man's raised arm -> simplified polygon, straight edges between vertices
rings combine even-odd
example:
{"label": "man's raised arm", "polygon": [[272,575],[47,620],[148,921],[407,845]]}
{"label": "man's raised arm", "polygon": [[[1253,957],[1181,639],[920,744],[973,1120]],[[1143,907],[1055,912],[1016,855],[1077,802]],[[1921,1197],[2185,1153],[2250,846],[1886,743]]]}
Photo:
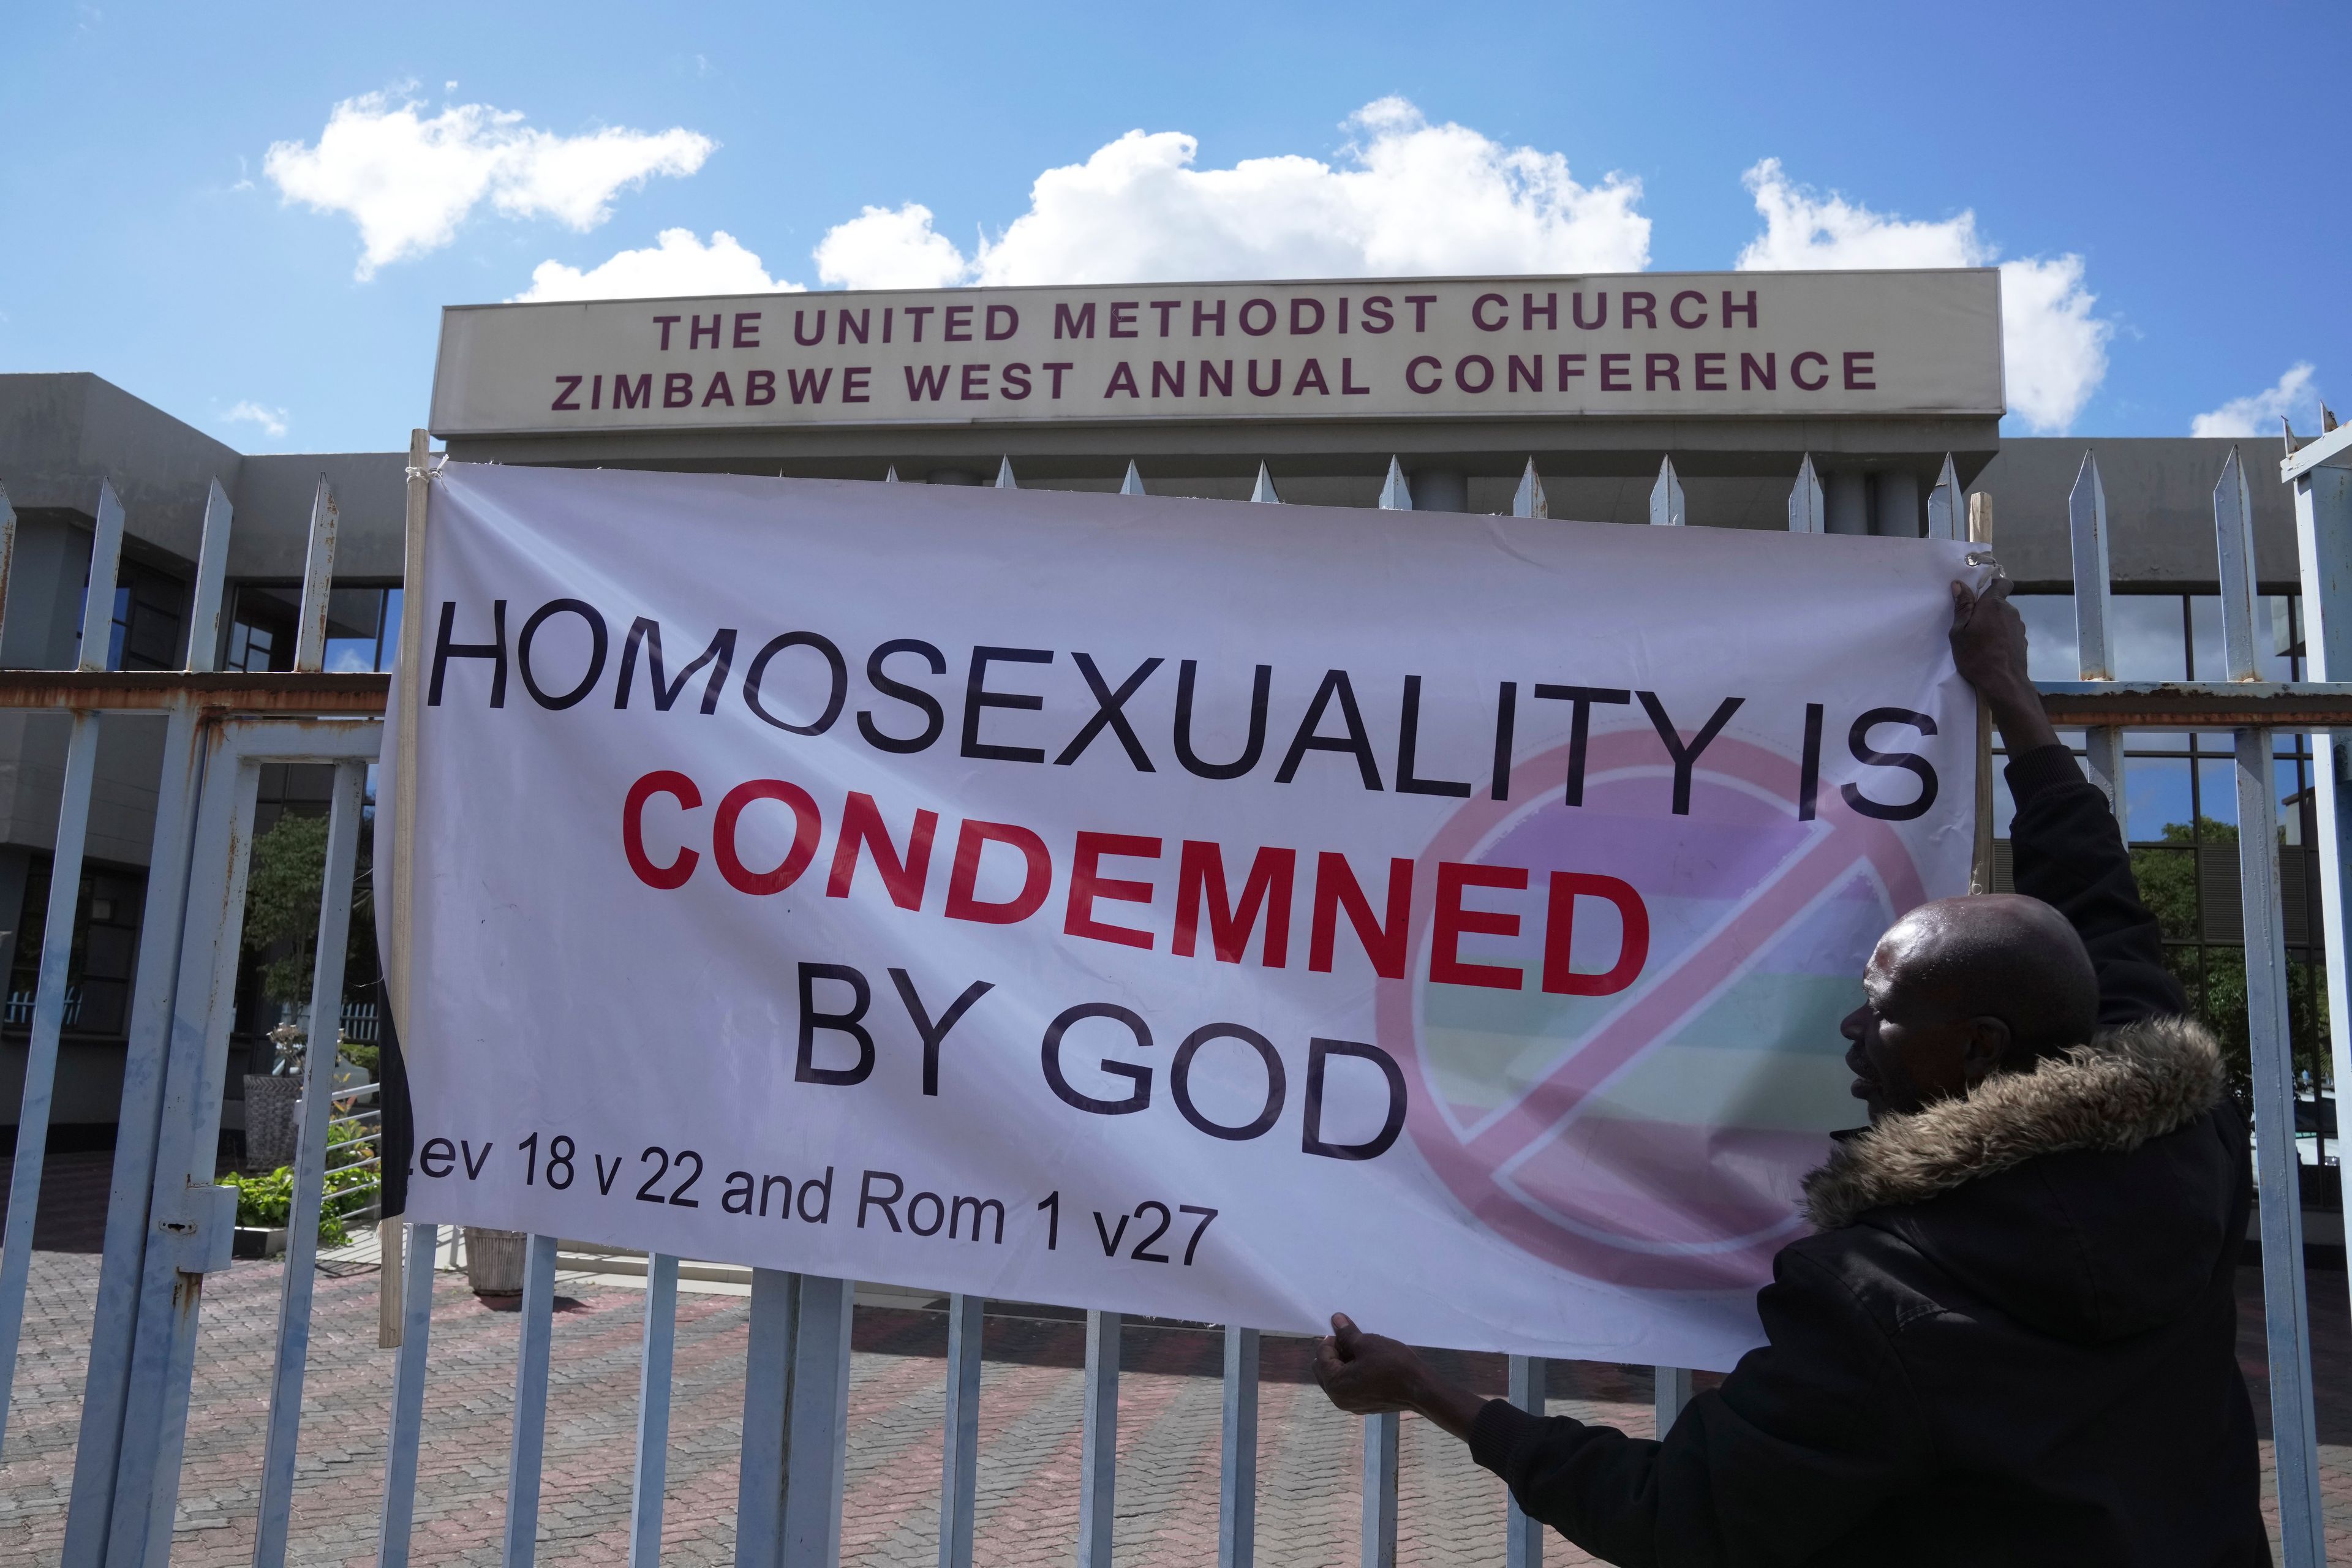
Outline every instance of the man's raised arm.
{"label": "man's raised arm", "polygon": [[2090,783],[2048,720],[2027,672],[2026,638],[2021,616],[2006,600],[2010,584],[2000,579],[1980,598],[1954,584],[1955,620],[1951,639],[1957,668],[1987,701],[2010,756],[2005,774],[2017,810],[2011,830],[2016,890],[2056,907],[2073,925],[2091,955],[2100,983],[2100,1026],[2111,1028],[2151,1016],[2184,1014],[2188,999],[2163,963],[2159,924],[2141,901],[2117,818],[2103,792]]}

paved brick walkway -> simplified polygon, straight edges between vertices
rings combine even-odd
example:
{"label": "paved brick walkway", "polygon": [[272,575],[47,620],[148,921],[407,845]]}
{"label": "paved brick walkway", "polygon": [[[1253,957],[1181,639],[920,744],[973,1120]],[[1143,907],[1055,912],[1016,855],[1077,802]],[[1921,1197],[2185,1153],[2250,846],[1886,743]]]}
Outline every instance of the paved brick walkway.
{"label": "paved brick walkway", "polygon": [[[976,1560],[989,1568],[1069,1562],[1076,1526],[1081,1336],[1076,1323],[1008,1317],[988,1321]],[[577,1287],[557,1316],[541,1525],[542,1562],[616,1563],[625,1560],[642,1293]],[[861,1309],[856,1331],[844,1563],[929,1568],[935,1561],[944,1321],[932,1312]],[[1216,1338],[1196,1331],[1130,1327],[1125,1341],[1117,1552],[1122,1566],[1214,1562],[1219,1394]],[[481,1308],[455,1276],[444,1276],[436,1296],[415,1562],[493,1564],[501,1524],[517,1319]],[[321,1277],[293,1521],[294,1563],[373,1562],[393,1353],[374,1349],[375,1276]],[[205,1567],[249,1563],[279,1265],[242,1264],[208,1282],[173,1561]],[[54,1563],[62,1532],[97,1258],[37,1253],[5,1464],[0,1464],[0,1563]],[[1286,1566],[1352,1564],[1359,1547],[1360,1424],[1331,1410],[1306,1378],[1304,1342],[1267,1341],[1262,1409],[1260,1561]],[[730,1564],[747,1304],[736,1296],[680,1296],[664,1561]],[[1404,1429],[1400,1560],[1411,1565],[1501,1563],[1503,1490],[1444,1435],[1410,1417]],[[2332,1555],[2352,1552],[2352,1332],[2341,1277],[2318,1276],[2314,1289]],[[1581,1364],[1556,1369],[1552,1408],[1648,1435],[1648,1375],[1640,1370]],[[1464,1356],[1456,1369],[1498,1387],[1498,1359]],[[2249,1313],[2243,1348],[2260,1371],[2260,1317]],[[1589,1561],[1555,1538],[1548,1563]]]}

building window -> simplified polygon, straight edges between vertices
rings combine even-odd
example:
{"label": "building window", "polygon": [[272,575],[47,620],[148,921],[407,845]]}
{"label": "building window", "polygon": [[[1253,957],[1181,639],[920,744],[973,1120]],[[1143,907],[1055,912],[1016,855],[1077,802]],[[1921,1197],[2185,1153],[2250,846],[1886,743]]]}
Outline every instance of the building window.
{"label": "building window", "polygon": [[[356,858],[351,931],[344,978],[345,1011],[355,1004],[365,1009],[381,1005],[382,989],[373,924],[371,825],[373,816],[375,770],[371,766],[362,804],[361,837]],[[335,769],[327,764],[266,763],[259,766],[253,834],[257,843],[289,818],[323,818],[331,816]],[[290,944],[241,953],[232,1042],[248,1048],[252,1070],[266,1070],[268,1058],[259,1041],[270,1028],[294,1016],[300,1004],[269,998],[265,984],[264,966],[290,953]]]}
{"label": "building window", "polygon": [[[109,648],[105,668],[110,670],[154,670],[176,668],[182,666],[182,633],[188,585],[168,574],[126,558],[119,559]],[[76,623],[88,606],[87,572]],[[77,658],[80,638],[76,635]]]}
{"label": "building window", "polygon": [[[126,1034],[144,889],[143,875],[88,867],[83,873],[68,963],[64,1031],[70,1035],[119,1037]],[[51,862],[39,857],[28,869],[4,1020],[10,1028],[28,1028],[33,1021],[51,878]]]}
{"label": "building window", "polygon": [[[2125,828],[2143,900],[2159,920],[2168,963],[2197,1013],[2221,1037],[2242,1085],[2248,1064],[2246,973],[2242,921],[2234,737],[2228,732],[2126,731]],[[2305,1094],[2314,1094],[2331,1077],[2309,736],[2294,732],[2273,732],[2271,773],[2280,825],[2279,863],[2293,1057]],[[2110,649],[2116,679],[2145,680],[2227,679],[2219,599],[2203,594],[2116,594],[2110,600]],[[2039,680],[2079,679],[2073,595],[2012,595],[2029,629],[2032,675]],[[2257,650],[2263,679],[2304,679],[2303,634],[2297,596],[2267,595]],[[2014,805],[1996,775],[1996,888],[2011,887],[2008,830]],[[2084,731],[2061,731],[2061,738],[2082,755]],[[2305,1138],[2306,1163],[2322,1155],[2316,1138]],[[1996,740],[1996,768],[2006,761]],[[2324,1158],[2335,1160],[2331,1136]]]}
{"label": "building window", "polygon": [[[397,587],[334,587],[330,594],[324,669],[334,673],[377,671],[389,669],[398,645],[402,590]],[[237,584],[232,600],[229,637],[223,668],[252,673],[292,670],[296,653],[300,595],[299,584]]]}

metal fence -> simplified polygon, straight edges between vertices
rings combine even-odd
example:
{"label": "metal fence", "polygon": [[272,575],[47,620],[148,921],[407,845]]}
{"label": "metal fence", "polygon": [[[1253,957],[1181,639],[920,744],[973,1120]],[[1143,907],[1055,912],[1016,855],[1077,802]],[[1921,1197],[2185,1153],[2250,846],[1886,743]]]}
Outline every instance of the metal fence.
{"label": "metal fence", "polygon": [[[0,707],[71,715],[46,931],[71,930],[102,715],[163,714],[166,731],[111,1192],[62,1561],[75,1568],[157,1564],[168,1560],[205,1279],[229,1263],[235,1194],[213,1184],[259,767],[287,762],[335,768],[310,1012],[373,1034],[374,1017],[342,1006],[342,971],[366,773],[380,748],[386,677],[320,673],[338,513],[323,477],[314,502],[294,674],[213,673],[231,512],[217,484],[206,509],[185,672],[123,674],[102,668],[124,515],[110,484],[99,496],[79,670],[0,673]],[[2289,445],[2281,477],[2294,488],[2309,680],[2261,682],[2248,472],[2233,451],[2213,494],[2229,679],[2195,684],[2115,682],[2107,651],[2107,518],[2095,463],[2086,455],[2070,500],[2081,680],[2042,687],[2054,722],[2087,728],[2090,772],[2121,802],[2125,728],[2234,731],[2266,1331],[2284,1557],[2296,1568],[2323,1562],[2270,731],[2315,731],[2321,900],[2336,1082],[2352,1084],[2352,994],[2347,991],[2345,868],[2351,784],[2352,636],[2352,427]],[[737,1563],[747,1568],[830,1568],[839,1557],[855,1285],[840,1279],[753,1271],[737,1507]],[[308,1052],[254,1561],[276,1568],[285,1561],[328,1144],[333,1053]],[[383,1343],[397,1347],[378,1563],[408,1562],[440,1233],[410,1224],[385,1227]],[[0,1372],[16,1366],[60,1032],[69,1020],[68,941],[49,941],[41,954],[0,1272]],[[502,1555],[509,1565],[534,1560],[559,1241],[533,1235],[527,1245]],[[678,1258],[648,1258],[630,1550],[632,1568],[651,1568],[660,1545]],[[971,1568],[976,1506],[982,1301],[949,1297],[940,1568]],[[1078,1568],[1110,1568],[1116,1487],[1120,1320],[1087,1314]],[[1220,1568],[1255,1560],[1259,1333],[1225,1327],[1218,1545]],[[1364,1420],[1361,1563],[1385,1568],[1396,1560],[1400,1419]],[[1964,496],[1948,460],[1927,509],[1932,536],[1988,538],[1988,498]],[[420,559],[428,452],[421,431],[411,440],[410,579]],[[1789,500],[1791,531],[1823,531],[1822,491],[1808,458]],[[1507,1397],[1540,1410],[1547,1370],[1540,1359],[1511,1358]],[[1652,491],[1651,523],[1685,524],[1684,493],[1669,459]],[[1655,1414],[1663,1432],[1691,1395],[1688,1371],[1658,1368]],[[1540,1562],[1541,1531],[1512,1508],[1506,1536],[1509,1568]],[[1515,514],[1545,516],[1543,489],[1531,461],[1514,500]],[[0,610],[16,522],[0,491]],[[1990,877],[1990,779],[1979,795],[1980,876]],[[1392,462],[1380,505],[1411,507],[1404,476]],[[5,1444],[8,1382],[0,1380],[0,1444]],[[1255,500],[1278,500],[1262,469]]]}

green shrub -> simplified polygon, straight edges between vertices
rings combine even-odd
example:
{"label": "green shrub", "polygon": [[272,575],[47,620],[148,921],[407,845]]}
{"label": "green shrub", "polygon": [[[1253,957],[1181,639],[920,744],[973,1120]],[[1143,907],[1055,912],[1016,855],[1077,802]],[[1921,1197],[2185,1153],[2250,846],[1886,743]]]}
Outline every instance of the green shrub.
{"label": "green shrub", "polygon": [[[349,1163],[349,1156],[338,1162],[331,1144],[349,1142],[353,1133],[347,1130],[338,1138],[331,1129],[330,1169],[326,1173],[318,1237],[320,1246],[336,1247],[349,1244],[350,1236],[342,1216],[366,1205],[375,1198],[378,1185],[373,1170],[332,1168]],[[235,1187],[238,1194],[236,1222],[240,1227],[281,1228],[289,1225],[292,1209],[293,1174],[290,1167],[281,1166],[265,1175],[243,1176],[234,1173],[222,1177],[220,1184]]]}

